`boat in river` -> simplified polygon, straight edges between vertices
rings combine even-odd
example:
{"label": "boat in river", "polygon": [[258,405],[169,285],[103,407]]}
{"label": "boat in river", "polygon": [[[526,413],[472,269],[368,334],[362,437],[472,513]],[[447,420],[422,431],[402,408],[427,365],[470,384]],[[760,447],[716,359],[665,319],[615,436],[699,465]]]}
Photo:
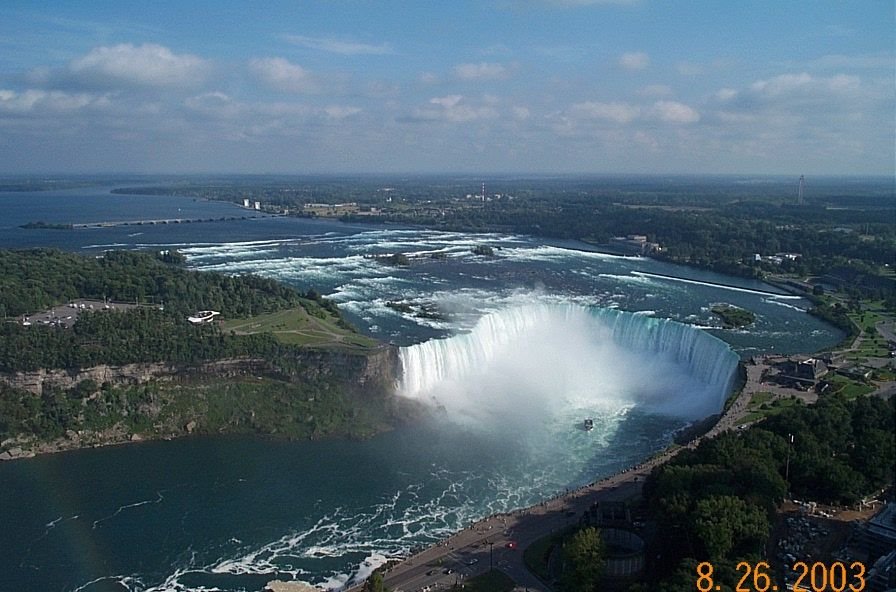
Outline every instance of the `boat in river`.
{"label": "boat in river", "polygon": [[584,421],[583,426],[585,431],[589,431],[593,430],[594,426],[594,424],[593,419],[587,417]]}

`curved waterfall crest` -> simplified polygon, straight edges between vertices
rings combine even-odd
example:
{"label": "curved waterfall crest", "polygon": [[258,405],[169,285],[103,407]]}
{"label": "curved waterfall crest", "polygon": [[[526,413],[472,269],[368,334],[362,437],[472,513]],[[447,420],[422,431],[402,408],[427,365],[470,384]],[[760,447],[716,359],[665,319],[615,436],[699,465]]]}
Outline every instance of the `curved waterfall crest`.
{"label": "curved waterfall crest", "polygon": [[[548,367],[552,356],[561,355],[574,358],[573,373],[577,367],[593,372],[592,363],[607,367],[606,372],[623,376],[649,369],[662,361],[666,368],[674,366],[705,387],[714,399],[713,406],[721,408],[730,390],[739,358],[725,342],[702,330],[671,320],[604,308],[589,308],[572,304],[548,304],[534,303],[505,309],[482,317],[470,332],[400,348],[402,376],[398,389],[400,395],[416,398],[426,397],[441,385],[468,379],[494,363],[497,357],[519,354],[525,357],[529,365],[543,359]],[[664,380],[661,371],[655,380]],[[635,363],[642,367],[624,368]],[[545,356],[538,356],[540,346]]]}

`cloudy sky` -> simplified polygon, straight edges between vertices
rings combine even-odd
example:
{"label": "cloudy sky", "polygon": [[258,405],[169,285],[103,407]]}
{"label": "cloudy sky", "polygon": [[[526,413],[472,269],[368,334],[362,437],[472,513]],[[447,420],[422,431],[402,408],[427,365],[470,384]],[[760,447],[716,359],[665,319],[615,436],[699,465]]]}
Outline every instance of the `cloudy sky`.
{"label": "cloudy sky", "polygon": [[261,2],[161,0],[5,1],[0,2],[0,173],[73,172],[253,173],[414,172],[893,174],[896,134],[893,0],[825,1],[699,0],[269,0]]}

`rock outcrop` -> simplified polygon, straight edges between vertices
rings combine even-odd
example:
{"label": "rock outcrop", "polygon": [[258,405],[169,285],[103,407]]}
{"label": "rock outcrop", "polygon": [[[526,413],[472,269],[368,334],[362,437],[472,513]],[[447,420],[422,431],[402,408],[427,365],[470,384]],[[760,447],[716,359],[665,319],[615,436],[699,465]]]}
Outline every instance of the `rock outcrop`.
{"label": "rock outcrop", "polygon": [[140,384],[155,380],[163,381],[189,377],[231,377],[247,375],[272,375],[292,381],[312,380],[326,378],[337,382],[358,394],[374,391],[379,393],[392,388],[398,377],[400,365],[396,347],[384,345],[369,351],[353,351],[337,349],[306,349],[298,351],[294,356],[273,362],[255,358],[237,358],[214,361],[194,366],[181,366],[162,363],[139,363],[116,366],[104,365],[79,369],[45,369],[7,374],[0,373],[0,380],[15,388],[26,390],[40,396],[48,387],[70,389],[82,381],[90,380],[99,385],[108,383],[114,386]]}

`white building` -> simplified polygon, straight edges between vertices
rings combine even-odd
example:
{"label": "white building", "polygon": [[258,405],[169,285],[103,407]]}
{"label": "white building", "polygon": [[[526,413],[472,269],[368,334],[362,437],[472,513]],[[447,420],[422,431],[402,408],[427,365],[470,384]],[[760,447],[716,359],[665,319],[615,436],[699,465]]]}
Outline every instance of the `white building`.
{"label": "white building", "polygon": [[216,311],[208,310],[203,311],[199,311],[193,315],[188,317],[188,321],[193,324],[204,324],[212,321],[216,316],[220,315],[220,312]]}

